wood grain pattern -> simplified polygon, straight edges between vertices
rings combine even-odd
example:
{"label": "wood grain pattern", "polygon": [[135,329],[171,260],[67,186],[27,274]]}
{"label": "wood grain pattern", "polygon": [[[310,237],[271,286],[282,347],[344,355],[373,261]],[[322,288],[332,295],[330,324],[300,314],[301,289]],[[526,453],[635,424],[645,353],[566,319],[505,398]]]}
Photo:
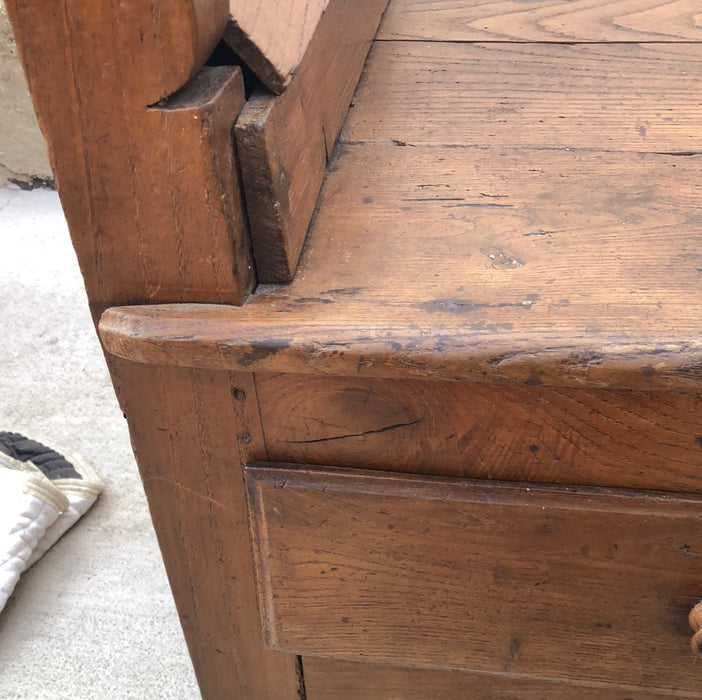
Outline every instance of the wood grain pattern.
{"label": "wood grain pattern", "polygon": [[[595,45],[418,43],[412,42],[377,42],[371,52],[341,138],[345,142],[405,143],[411,146],[451,146],[557,148],[647,152],[702,152],[701,132],[702,105],[693,97],[702,78],[702,51],[699,44],[601,44]],[[542,153],[532,155],[534,161],[541,160]]]}
{"label": "wood grain pattern", "polygon": [[698,4],[693,0],[543,0],[525,3],[518,0],[483,0],[468,3],[457,0],[393,0],[386,18],[380,29],[379,38],[442,41],[501,41],[576,42],[623,42],[702,41],[702,17]]}
{"label": "wood grain pattern", "polygon": [[255,375],[268,458],[273,461],[357,467],[459,477],[618,487],[702,493],[702,464],[701,435],[702,397],[666,392],[648,393],[567,388],[494,386],[480,383],[439,382],[413,379],[354,378],[262,373]]}
{"label": "wood grain pattern", "polygon": [[695,390],[702,364],[699,233],[700,107],[695,95],[702,69],[697,45],[472,45],[381,42],[371,52],[320,200],[317,216],[295,280],[286,288],[262,287],[242,310],[203,308],[115,311],[105,318],[105,339],[114,352],[145,361],[180,362],[193,366],[372,376],[408,376],[556,385]]}
{"label": "wood grain pattern", "polygon": [[580,386],[696,389],[702,364],[699,228],[699,157],[551,151],[535,155],[519,151],[366,145],[342,148],[327,180],[315,224],[296,279],[289,287],[260,289],[242,309],[189,306],[112,310],[103,318],[103,339],[112,352],[139,360],[211,367],[360,376],[427,377],[509,383]]}
{"label": "wood grain pattern", "polygon": [[289,282],[294,274],[308,227],[312,217],[330,156],[387,0],[331,0],[296,75],[283,95],[276,97],[259,88],[248,101],[237,122],[236,129],[258,278],[262,283]]}
{"label": "wood grain pattern", "polygon": [[340,470],[263,464],[246,467],[265,638],[273,647],[308,654],[521,674],[575,680],[582,678],[644,688],[697,692],[699,679],[690,655],[687,616],[700,582],[699,554],[702,550],[702,499],[631,492],[539,487]]}
{"label": "wood grain pattern", "polygon": [[309,700],[367,700],[371,698],[386,700],[502,700],[562,700],[567,697],[583,700],[653,700],[675,697],[698,697],[695,692],[661,690],[657,691],[645,690],[640,687],[623,688],[619,685],[578,683],[570,684],[503,673],[483,673],[438,670],[345,661],[336,659],[307,656],[303,660],[306,688]]}
{"label": "wood grain pattern", "polygon": [[226,2],[208,0],[164,1],[152,12],[148,3],[102,0],[88,4],[74,0],[63,0],[50,6],[36,0],[12,0],[7,4],[40,123],[45,135],[61,199],[95,317],[109,304],[175,301],[241,303],[254,282],[230,130],[244,100],[240,71],[232,66],[200,70],[227,22]]}
{"label": "wood grain pattern", "polygon": [[263,644],[256,602],[241,465],[248,459],[265,457],[252,377],[244,373],[210,373],[132,364],[108,357],[117,394],[128,421],[130,433],[159,542],[203,698],[210,700],[233,698],[249,700],[298,697],[295,657],[270,651]]}
{"label": "wood grain pattern", "polygon": [[230,19],[224,36],[227,43],[257,75],[267,88],[279,95],[291,81],[309,46],[330,0],[229,0]]}

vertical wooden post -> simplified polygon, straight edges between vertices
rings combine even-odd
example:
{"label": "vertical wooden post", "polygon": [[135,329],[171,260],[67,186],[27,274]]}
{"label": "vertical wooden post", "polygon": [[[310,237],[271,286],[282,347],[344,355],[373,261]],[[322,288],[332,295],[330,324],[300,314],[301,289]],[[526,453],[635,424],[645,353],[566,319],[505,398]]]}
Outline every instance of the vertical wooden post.
{"label": "vertical wooden post", "polygon": [[[106,307],[122,303],[185,302],[242,303],[255,282],[247,226],[234,152],[233,125],[244,103],[243,75],[237,66],[203,67],[229,19],[227,0],[160,0],[148,3],[137,0],[59,0],[49,4],[36,0],[7,0],[7,6],[39,120],[47,141],[54,173],[95,320]],[[260,456],[264,450],[251,375],[203,372],[130,363],[107,356],[117,393],[126,413],[151,512],[203,697],[211,700],[289,698],[297,697],[297,657],[273,652],[263,645],[255,594],[242,469],[250,450]]]}
{"label": "vertical wooden post", "polygon": [[285,700],[298,697],[296,656],[272,651],[264,645],[255,590],[253,563],[249,538],[243,466],[250,459],[266,458],[252,374],[197,370],[140,364],[109,356],[117,392],[126,415],[158,538],[203,697],[208,699]]}
{"label": "vertical wooden post", "polygon": [[245,99],[239,68],[200,69],[222,34],[228,18],[227,0],[163,0],[159,2],[58,0],[49,4],[36,0],[8,0],[7,5],[39,121],[45,136],[60,195],[95,317],[112,304],[172,301],[242,303],[254,282],[249,239],[234,158],[231,130]]}

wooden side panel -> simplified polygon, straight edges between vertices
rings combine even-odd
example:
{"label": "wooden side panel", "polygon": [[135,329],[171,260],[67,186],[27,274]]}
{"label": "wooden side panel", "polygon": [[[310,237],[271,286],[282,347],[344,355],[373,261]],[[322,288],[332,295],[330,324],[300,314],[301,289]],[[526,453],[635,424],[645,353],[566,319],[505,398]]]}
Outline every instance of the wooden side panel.
{"label": "wooden side panel", "polygon": [[402,39],[452,41],[496,41],[587,42],[637,42],[702,41],[702,24],[699,17],[699,8],[694,0],[541,0],[537,3],[517,0],[483,0],[479,2],[447,2],[443,0],[393,0],[379,34],[380,39]]}
{"label": "wooden side panel", "polygon": [[263,90],[257,91],[248,102],[239,119],[236,128],[258,277],[261,282],[288,282],[293,276],[330,156],[387,0],[331,0],[298,71],[283,95],[275,97]]}
{"label": "wooden side panel", "polygon": [[544,679],[535,679],[504,673],[477,673],[416,668],[344,661],[326,658],[306,656],[303,660],[307,700],[550,700],[563,700],[567,698],[582,700],[655,700],[674,697],[700,697],[696,692],[662,690],[658,691],[644,690],[640,687],[621,687],[621,685],[597,684],[593,687],[586,684],[565,684]]}
{"label": "wooden side panel", "polygon": [[229,0],[230,19],[225,34],[225,40],[230,46],[257,75],[270,91],[280,94],[289,83],[301,62],[316,31],[326,8],[331,0]]}
{"label": "wooden side panel", "polygon": [[700,417],[702,413],[702,396],[660,391],[651,393],[551,387],[512,387],[473,383],[438,382],[413,379],[391,380],[258,373],[256,377],[263,426],[269,458],[275,461],[384,469],[436,475],[678,491],[702,492],[702,451],[700,447]]}
{"label": "wooden side panel", "polygon": [[248,533],[242,465],[246,459],[265,456],[257,413],[255,389],[251,375],[243,373],[207,372],[133,364],[109,357],[110,365],[117,393],[128,421],[131,437],[165,564],[203,697],[208,700],[234,699],[258,700],[297,698],[296,658],[264,648],[255,595],[254,576]]}
{"label": "wooden side panel", "polygon": [[449,480],[375,472],[266,464],[247,468],[259,589],[266,639],[273,648],[311,655],[524,675],[576,681],[605,682],[655,689],[698,690],[699,672],[690,651],[687,617],[702,588],[702,499],[629,492]]}
{"label": "wooden side panel", "polygon": [[[39,120],[46,138],[59,192],[95,316],[108,305],[125,302],[191,301],[241,303],[252,286],[253,276],[240,189],[233,165],[231,129],[244,100],[240,71],[232,67],[199,70],[222,32],[227,19],[226,4],[219,1],[180,2],[165,0],[157,6],[136,2],[61,0],[50,7],[36,0],[10,0],[8,7]],[[181,94],[173,98],[178,108],[164,113],[159,103],[185,85],[195,75]]]}

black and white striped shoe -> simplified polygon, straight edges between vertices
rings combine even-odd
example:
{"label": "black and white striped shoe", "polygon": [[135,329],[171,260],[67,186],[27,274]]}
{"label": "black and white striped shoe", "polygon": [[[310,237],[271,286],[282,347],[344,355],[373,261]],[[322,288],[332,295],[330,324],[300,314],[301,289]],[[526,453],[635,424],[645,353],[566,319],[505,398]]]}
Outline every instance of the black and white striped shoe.
{"label": "black and white striped shoe", "polygon": [[4,606],[22,572],[36,562],[58,539],[83,516],[96,500],[103,486],[94,469],[79,455],[64,449],[59,452],[38,441],[13,432],[0,432],[0,611]]}

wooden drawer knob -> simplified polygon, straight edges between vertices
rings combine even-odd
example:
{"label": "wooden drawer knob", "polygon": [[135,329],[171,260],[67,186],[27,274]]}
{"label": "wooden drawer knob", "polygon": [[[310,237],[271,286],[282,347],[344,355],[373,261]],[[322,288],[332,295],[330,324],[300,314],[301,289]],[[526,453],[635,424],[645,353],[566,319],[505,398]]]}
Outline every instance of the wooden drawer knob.
{"label": "wooden drawer knob", "polygon": [[692,638],[691,643],[692,651],[697,654],[702,655],[702,601],[699,601],[692,609],[689,614],[688,620],[691,627],[695,633]]}

